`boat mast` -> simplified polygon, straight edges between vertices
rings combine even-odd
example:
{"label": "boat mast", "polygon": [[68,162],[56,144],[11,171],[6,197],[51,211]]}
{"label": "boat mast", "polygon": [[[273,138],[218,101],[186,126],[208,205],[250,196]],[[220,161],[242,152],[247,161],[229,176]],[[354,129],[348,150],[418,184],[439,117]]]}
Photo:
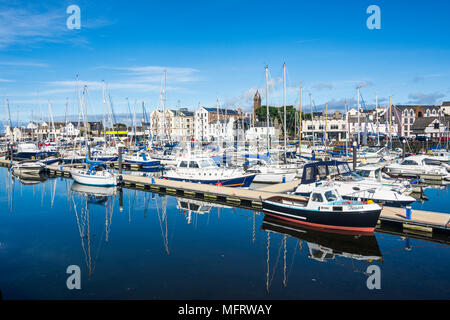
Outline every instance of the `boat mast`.
{"label": "boat mast", "polygon": [[12,133],[12,127],[11,116],[10,112],[9,103],[8,99],[5,98],[5,104],[8,114],[8,123],[11,131]]}
{"label": "boat mast", "polygon": [[[87,87],[85,84],[83,91],[83,109],[84,117],[83,115],[84,121],[85,133],[85,137],[89,138],[89,133],[87,119],[87,101],[86,103],[87,95]],[[87,145],[89,145],[89,141],[86,141]]]}
{"label": "boat mast", "polygon": [[[66,98],[65,111],[65,128],[67,128],[68,122],[68,98]],[[67,139],[68,136],[67,129],[64,130],[64,132]]]}
{"label": "boat mast", "polygon": [[310,108],[311,116],[312,132],[312,145],[314,150],[315,144],[315,135],[314,137],[315,126],[313,121],[314,119],[313,115],[312,102],[312,95],[313,94],[309,93],[310,101]]}
{"label": "boat mast", "polygon": [[360,108],[359,95],[359,91],[360,87],[358,85],[357,90],[357,105],[358,123],[358,128],[357,132],[358,136],[357,138],[358,146],[360,145],[360,133],[361,129],[360,116]]}
{"label": "boat mast", "polygon": [[392,149],[392,109],[391,100],[391,96],[389,96],[389,134],[390,146],[391,151]]}
{"label": "boat mast", "polygon": [[286,96],[286,65],[284,62],[283,67],[283,94],[284,114],[284,163],[287,163],[287,135],[286,128],[287,130],[286,121]]}
{"label": "boat mast", "polygon": [[133,119],[133,132],[135,145],[135,147],[137,143],[136,128],[136,106],[137,102],[136,99],[134,104]]}
{"label": "boat mast", "polygon": [[349,125],[348,118],[348,109],[347,102],[345,99],[345,111],[347,123],[347,128],[345,136],[345,149],[346,161],[348,158],[348,138],[349,134],[348,123]]}
{"label": "boat mast", "polygon": [[299,115],[299,153],[301,156],[301,148],[302,136],[301,138],[302,130],[302,89],[304,88],[300,87],[300,98]]}
{"label": "boat mast", "polygon": [[48,103],[49,116],[51,124],[51,129],[53,132],[54,138],[56,143],[56,129],[55,129],[53,117],[51,105],[50,100]]}
{"label": "boat mast", "polygon": [[265,68],[266,82],[266,89],[265,87],[266,93],[266,135],[267,153],[271,152],[270,151],[269,125],[269,113],[268,94],[268,68],[267,64]]}
{"label": "boat mast", "polygon": [[166,115],[165,111],[166,93],[166,70],[164,70],[163,82],[162,97],[162,103],[163,121],[163,127],[162,140],[165,140],[166,126]]}
{"label": "boat mast", "polygon": [[104,80],[102,80],[102,102],[103,124],[102,123],[103,129],[104,143],[105,149],[106,147],[106,129],[105,131],[106,123],[105,114],[106,110],[106,106],[105,91],[105,87]]}
{"label": "boat mast", "polygon": [[378,96],[376,93],[376,109],[375,107],[376,114],[377,130],[377,145],[380,145],[379,132],[379,125],[378,108]]}
{"label": "boat mast", "polygon": [[328,107],[328,103],[326,103],[325,110],[325,129],[324,134],[325,132],[324,139],[325,154],[325,158],[326,158],[327,148],[327,137],[328,139],[327,132],[327,115]]}

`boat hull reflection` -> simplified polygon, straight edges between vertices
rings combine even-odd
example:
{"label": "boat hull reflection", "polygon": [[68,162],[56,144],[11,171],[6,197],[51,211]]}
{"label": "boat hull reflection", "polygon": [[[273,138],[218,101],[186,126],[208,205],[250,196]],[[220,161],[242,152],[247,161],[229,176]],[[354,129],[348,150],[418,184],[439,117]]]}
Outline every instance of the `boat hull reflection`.
{"label": "boat hull reflection", "polygon": [[75,182],[74,181],[71,187],[71,191],[83,195],[88,196],[89,203],[98,204],[104,203],[107,199],[109,197],[116,195],[118,192],[118,188],[114,186],[106,187],[86,185]]}
{"label": "boat hull reflection", "polygon": [[43,173],[28,173],[24,172],[20,173],[16,171],[12,171],[12,175],[19,180],[22,184],[27,185],[33,185],[41,183],[47,180],[48,176]]}
{"label": "boat hull reflection", "polygon": [[288,235],[297,239],[306,241],[310,250],[310,258],[321,261],[334,258],[336,256],[341,256],[357,260],[378,261],[382,261],[382,255],[380,251],[376,237],[373,235],[368,235],[355,234],[347,232],[333,233],[322,231],[316,229],[301,227],[295,224],[288,223],[269,216],[265,216],[261,228],[263,230]]}

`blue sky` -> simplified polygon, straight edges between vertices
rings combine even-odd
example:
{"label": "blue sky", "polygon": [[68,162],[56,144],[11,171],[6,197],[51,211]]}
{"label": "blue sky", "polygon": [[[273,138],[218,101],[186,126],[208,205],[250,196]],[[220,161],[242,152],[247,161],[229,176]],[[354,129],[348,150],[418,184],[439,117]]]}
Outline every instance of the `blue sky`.
{"label": "blue sky", "polygon": [[[269,104],[282,105],[282,64],[287,63],[287,104],[299,104],[299,87],[303,86],[303,104],[308,107],[310,92],[318,109],[328,101],[331,110],[342,108],[345,100],[352,106],[356,103],[356,86],[361,85],[361,94],[368,105],[374,104],[377,93],[380,103],[385,103],[390,95],[394,104],[420,103],[429,104],[450,100],[450,24],[448,20],[450,1],[412,1],[301,1],[210,1],[47,1],[43,3],[24,1],[0,1],[0,97],[9,99],[12,118],[22,120],[39,117],[41,112],[46,119],[50,100],[55,117],[64,114],[65,100],[69,98],[69,113],[77,114],[75,79],[78,74],[80,87],[86,84],[88,89],[88,114],[102,114],[102,79],[106,82],[117,113],[126,111],[125,98],[129,99],[131,107],[144,101],[148,112],[158,107],[163,69],[167,71],[167,107],[175,108],[179,105],[193,109],[200,104],[214,106],[218,98],[222,106],[250,108],[255,90],[262,90],[264,105],[265,65],[269,65],[270,77]],[[374,4],[381,8],[381,30],[369,30],[366,25],[368,6]],[[77,4],[81,11],[81,30],[68,30],[66,7]],[[7,120],[6,112],[0,120]]]}

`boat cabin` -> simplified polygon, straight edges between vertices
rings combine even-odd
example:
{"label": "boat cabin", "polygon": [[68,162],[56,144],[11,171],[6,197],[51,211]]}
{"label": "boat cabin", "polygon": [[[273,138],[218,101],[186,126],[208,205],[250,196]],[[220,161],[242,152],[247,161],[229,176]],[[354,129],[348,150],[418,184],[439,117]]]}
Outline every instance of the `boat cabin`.
{"label": "boat cabin", "polygon": [[89,168],[87,172],[88,174],[95,175],[96,172],[100,172],[108,170],[106,164],[102,163],[93,163],[95,164],[90,164]]}
{"label": "boat cabin", "polygon": [[440,165],[440,161],[424,155],[418,155],[414,156],[411,156],[404,159],[400,164],[401,165],[410,166],[414,166],[433,165],[438,166]]}
{"label": "boat cabin", "polygon": [[314,210],[320,210],[320,207],[328,205],[327,209],[329,210],[333,209],[337,211],[342,211],[342,207],[339,207],[340,209],[336,209],[337,207],[330,207],[336,205],[342,205],[342,198],[332,186],[320,186],[313,189],[310,195],[308,200],[304,200],[300,198],[295,198],[283,196],[277,196],[271,197],[266,200],[270,201],[277,202],[283,205],[289,206],[302,207],[307,207]]}
{"label": "boat cabin", "polygon": [[188,169],[186,168],[195,169],[216,169],[219,167],[218,166],[214,160],[210,158],[204,157],[206,158],[184,158],[179,160],[177,166],[177,168],[182,169]]}
{"label": "boat cabin", "polygon": [[380,180],[382,176],[382,167],[380,166],[361,166],[363,167],[358,167],[355,171],[358,175],[364,178],[369,178],[377,180]]}
{"label": "boat cabin", "polygon": [[335,176],[348,174],[352,172],[347,162],[333,160],[331,161],[321,161],[310,163],[304,165],[303,170],[301,182],[303,184],[308,184],[316,182],[318,180],[317,177],[321,180],[327,179],[327,176],[335,177]]}

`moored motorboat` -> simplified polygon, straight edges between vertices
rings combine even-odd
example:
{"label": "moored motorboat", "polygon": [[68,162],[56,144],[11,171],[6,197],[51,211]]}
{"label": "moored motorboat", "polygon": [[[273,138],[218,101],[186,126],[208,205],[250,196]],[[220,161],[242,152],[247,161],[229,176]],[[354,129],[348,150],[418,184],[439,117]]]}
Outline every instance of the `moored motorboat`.
{"label": "moored motorboat", "polygon": [[304,166],[301,182],[297,187],[294,193],[297,195],[308,196],[316,186],[317,182],[329,179],[333,179],[335,188],[344,199],[353,200],[369,200],[391,206],[401,206],[409,204],[417,200],[410,196],[411,190],[407,186],[399,185],[398,187],[386,186],[379,182],[365,179],[356,173],[350,170],[348,163],[334,160],[332,161],[322,161],[309,163]]}
{"label": "moored motorboat", "polygon": [[363,232],[373,232],[382,209],[380,206],[370,201],[366,202],[345,200],[339,195],[332,185],[322,185],[313,189],[308,200],[302,197],[287,195],[278,195],[270,197],[266,199],[261,199],[264,213],[270,216],[274,216],[283,220],[311,227],[336,230]]}
{"label": "moored motorboat", "polygon": [[163,178],[171,180],[214,185],[232,187],[249,187],[255,178],[256,173],[246,173],[243,169],[236,168],[218,167],[214,160],[206,157],[188,157],[184,158],[180,158],[176,168],[168,171],[163,174]]}
{"label": "moored motorboat", "polygon": [[39,161],[25,161],[17,164],[13,165],[11,169],[13,173],[20,175],[21,174],[26,174],[31,175],[29,174],[38,175],[45,169],[45,164]]}
{"label": "moored motorboat", "polygon": [[392,176],[413,177],[418,177],[429,180],[450,180],[450,174],[447,169],[441,166],[439,161],[433,161],[429,156],[423,155],[416,155],[407,157],[402,161],[398,163],[391,163],[385,167],[385,171],[388,175]]}
{"label": "moored motorboat", "polygon": [[143,171],[151,172],[160,171],[161,169],[161,160],[157,160],[153,159],[147,154],[144,152],[137,152],[131,155],[124,155],[123,158],[125,163],[141,165],[140,166]]}

